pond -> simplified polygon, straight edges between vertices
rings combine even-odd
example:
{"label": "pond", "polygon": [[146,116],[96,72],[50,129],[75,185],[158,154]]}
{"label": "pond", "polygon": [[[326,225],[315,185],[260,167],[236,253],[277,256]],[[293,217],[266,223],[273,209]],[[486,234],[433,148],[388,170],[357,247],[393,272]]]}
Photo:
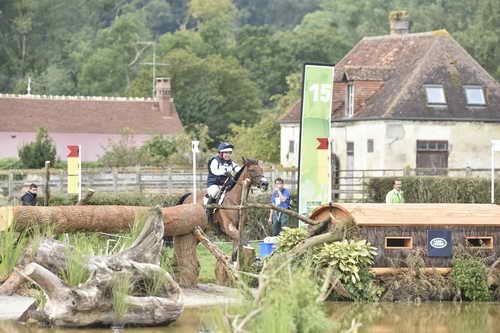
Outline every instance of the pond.
{"label": "pond", "polygon": [[[329,303],[327,307],[334,326],[330,332],[343,332],[347,330],[353,325],[361,325],[356,333],[445,333],[493,333],[500,332],[500,303],[392,303],[370,304],[344,303]],[[209,326],[207,319],[214,311],[208,308],[186,310],[175,324],[168,327],[144,328],[133,328],[121,330],[101,329],[87,329],[37,328],[24,326],[11,321],[0,321],[0,333],[109,333],[113,332],[132,333],[196,333]]]}

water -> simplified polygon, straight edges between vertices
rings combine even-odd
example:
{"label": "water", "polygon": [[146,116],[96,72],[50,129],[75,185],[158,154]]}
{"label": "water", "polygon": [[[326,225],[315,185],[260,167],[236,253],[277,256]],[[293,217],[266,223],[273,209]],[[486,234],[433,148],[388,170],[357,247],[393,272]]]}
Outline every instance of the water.
{"label": "water", "polygon": [[[354,325],[362,325],[356,330],[351,333],[500,333],[500,303],[426,303],[420,304],[404,303],[363,304],[347,303],[329,303],[327,307],[334,326],[330,332],[344,332]],[[207,308],[186,310],[176,323],[168,327],[144,328],[134,328],[118,330],[104,329],[72,329],[27,327],[11,321],[0,322],[0,333],[137,333],[197,333],[210,322],[205,319],[213,312]]]}

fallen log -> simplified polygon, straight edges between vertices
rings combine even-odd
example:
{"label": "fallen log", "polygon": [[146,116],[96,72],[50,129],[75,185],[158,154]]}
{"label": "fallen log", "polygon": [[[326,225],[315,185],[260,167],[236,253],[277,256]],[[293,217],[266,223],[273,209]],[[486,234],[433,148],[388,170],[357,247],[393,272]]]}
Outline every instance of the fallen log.
{"label": "fallen log", "polygon": [[[128,232],[133,224],[137,217],[146,215],[149,207],[127,206],[53,206],[47,207],[33,206],[0,207],[0,231],[6,231],[11,224],[15,223],[15,231],[21,231],[36,226],[51,226],[56,233],[73,232],[107,232],[111,233]],[[201,205],[190,204],[169,207],[161,209],[164,225],[165,235],[170,236],[184,235],[192,232],[195,226],[199,226],[204,229],[208,222],[195,217],[205,213],[205,208]]]}
{"label": "fallen log", "polygon": [[[176,320],[183,310],[182,292],[179,286],[168,273],[159,266],[161,250],[163,245],[164,221],[160,210],[156,209],[147,220],[141,233],[130,247],[117,254],[110,256],[94,256],[85,258],[82,264],[89,272],[87,281],[75,287],[68,286],[56,273],[67,271],[66,260],[61,260],[60,256],[51,256],[56,252],[69,253],[73,250],[65,244],[52,240],[43,240],[33,257],[33,261],[18,272],[21,277],[37,284],[45,293],[47,301],[42,310],[26,315],[36,320],[47,321],[50,325],[62,327],[78,327],[119,325],[154,326],[167,324]],[[118,307],[112,296],[117,294],[116,281],[129,280],[130,288],[120,291],[121,307]],[[154,295],[149,295],[143,286],[158,282],[160,286]]]}

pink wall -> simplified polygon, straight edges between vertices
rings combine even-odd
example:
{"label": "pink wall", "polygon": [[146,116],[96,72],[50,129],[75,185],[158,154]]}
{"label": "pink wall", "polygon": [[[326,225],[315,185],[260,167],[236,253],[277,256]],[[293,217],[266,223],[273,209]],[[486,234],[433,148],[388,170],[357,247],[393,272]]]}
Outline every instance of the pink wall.
{"label": "pink wall", "polygon": [[[122,135],[116,134],[72,133],[48,133],[56,144],[58,158],[65,161],[68,152],[67,145],[82,145],[82,161],[95,161],[104,154],[103,146],[108,146],[109,140],[118,141]],[[36,133],[22,132],[0,132],[0,158],[4,158],[8,157],[17,158],[17,149],[23,144],[31,142],[35,139]],[[151,137],[150,135],[133,135],[133,141],[135,145],[141,145]]]}

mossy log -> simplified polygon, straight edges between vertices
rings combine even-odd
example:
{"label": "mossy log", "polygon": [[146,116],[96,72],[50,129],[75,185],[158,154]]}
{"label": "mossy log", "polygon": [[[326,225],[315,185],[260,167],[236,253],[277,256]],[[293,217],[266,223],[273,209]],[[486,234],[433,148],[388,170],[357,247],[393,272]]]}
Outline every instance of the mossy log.
{"label": "mossy log", "polygon": [[[57,275],[68,270],[65,255],[72,250],[68,245],[52,240],[43,240],[34,254],[28,254],[23,260],[30,258],[32,262],[26,265],[19,275],[36,283],[45,293],[47,300],[41,311],[33,311],[24,316],[60,327],[79,327],[120,325],[151,326],[163,325],[175,321],[180,315],[183,309],[182,291],[179,286],[166,271],[159,266],[161,250],[163,245],[164,221],[160,210],[155,210],[147,220],[141,233],[131,247],[111,256],[94,256],[85,258],[83,265],[89,273],[88,280],[76,287],[69,286]],[[115,280],[130,279],[130,291],[121,294],[123,307],[119,310],[113,302]],[[153,283],[155,278],[160,280],[160,287],[155,295],[148,295],[144,286]]]}

